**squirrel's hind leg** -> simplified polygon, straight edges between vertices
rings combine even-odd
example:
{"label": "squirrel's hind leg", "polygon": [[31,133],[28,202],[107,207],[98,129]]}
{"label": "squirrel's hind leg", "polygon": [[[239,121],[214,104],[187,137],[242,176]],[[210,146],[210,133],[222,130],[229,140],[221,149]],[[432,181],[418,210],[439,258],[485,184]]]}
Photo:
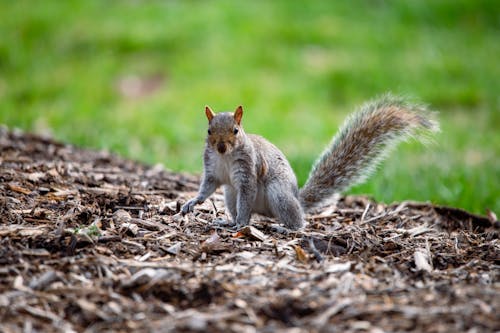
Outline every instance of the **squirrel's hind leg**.
{"label": "squirrel's hind leg", "polygon": [[271,209],[273,216],[277,217],[280,223],[283,223],[288,228],[292,230],[297,230],[302,228],[305,226],[304,215],[299,201],[288,188],[284,188],[278,185],[270,185],[267,190],[268,191],[267,195],[269,202],[268,204]]}

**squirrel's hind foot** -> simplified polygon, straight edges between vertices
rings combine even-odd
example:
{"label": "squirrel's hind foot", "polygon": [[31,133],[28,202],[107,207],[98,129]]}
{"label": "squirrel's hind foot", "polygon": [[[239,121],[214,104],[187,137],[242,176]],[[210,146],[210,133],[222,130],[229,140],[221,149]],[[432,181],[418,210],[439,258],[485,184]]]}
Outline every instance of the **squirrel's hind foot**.
{"label": "squirrel's hind foot", "polygon": [[238,229],[239,228],[236,223],[232,220],[220,217],[216,217],[212,222],[215,226],[221,227],[234,229]]}

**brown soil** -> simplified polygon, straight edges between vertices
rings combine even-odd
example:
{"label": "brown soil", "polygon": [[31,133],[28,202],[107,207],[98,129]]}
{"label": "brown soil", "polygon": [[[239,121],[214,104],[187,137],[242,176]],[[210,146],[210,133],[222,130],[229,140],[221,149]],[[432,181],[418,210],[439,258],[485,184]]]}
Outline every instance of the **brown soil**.
{"label": "brown soil", "polygon": [[500,330],[500,261],[499,224],[493,213],[487,218],[456,209],[412,202],[389,205],[380,204],[363,197],[345,197],[334,207],[327,207],[308,217],[308,227],[303,231],[285,234],[271,219],[255,216],[251,227],[239,232],[212,223],[215,218],[225,218],[222,197],[219,193],[186,217],[178,215],[179,205],[195,194],[199,179],[123,159],[108,153],[80,149],[32,135],[9,131],[2,128],[0,137],[0,332],[139,331],[266,332],[492,332]]}

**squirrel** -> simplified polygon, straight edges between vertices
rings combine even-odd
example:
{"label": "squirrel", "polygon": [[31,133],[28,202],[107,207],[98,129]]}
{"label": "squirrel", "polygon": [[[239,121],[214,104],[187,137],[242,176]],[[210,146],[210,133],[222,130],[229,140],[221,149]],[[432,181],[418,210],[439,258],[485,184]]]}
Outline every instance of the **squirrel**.
{"label": "squirrel", "polygon": [[366,103],[345,121],[332,141],[313,166],[308,179],[303,187],[299,190],[296,177],[284,154],[274,145],[261,136],[245,133],[241,123],[243,112],[242,106],[237,107],[234,113],[226,112],[215,114],[207,105],[205,111],[208,122],[208,129],[204,153],[204,166],[202,179],[198,195],[184,204],[180,210],[183,215],[193,211],[195,205],[204,202],[219,186],[223,186],[225,204],[236,227],[248,226],[252,212],[276,218],[289,229],[296,230],[303,228],[305,224],[304,213],[321,204],[331,200],[335,194],[345,190],[351,186],[362,182],[368,177],[396,144],[420,133],[438,131],[439,127],[432,113],[423,106],[409,103],[402,98],[387,94],[378,99]]}

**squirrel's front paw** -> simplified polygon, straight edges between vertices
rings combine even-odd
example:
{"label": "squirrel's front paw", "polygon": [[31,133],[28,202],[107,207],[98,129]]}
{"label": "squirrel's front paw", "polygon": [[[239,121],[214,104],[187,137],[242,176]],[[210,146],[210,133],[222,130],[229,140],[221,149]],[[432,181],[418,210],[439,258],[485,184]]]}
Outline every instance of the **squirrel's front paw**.
{"label": "squirrel's front paw", "polygon": [[192,199],[187,202],[182,206],[181,211],[182,215],[184,215],[190,212],[193,212],[194,208],[195,205],[199,203],[198,199],[197,198],[193,198],[195,199]]}
{"label": "squirrel's front paw", "polygon": [[242,228],[248,225],[249,225],[250,221],[249,219],[241,219],[237,218],[235,223],[235,227],[238,229]]}

